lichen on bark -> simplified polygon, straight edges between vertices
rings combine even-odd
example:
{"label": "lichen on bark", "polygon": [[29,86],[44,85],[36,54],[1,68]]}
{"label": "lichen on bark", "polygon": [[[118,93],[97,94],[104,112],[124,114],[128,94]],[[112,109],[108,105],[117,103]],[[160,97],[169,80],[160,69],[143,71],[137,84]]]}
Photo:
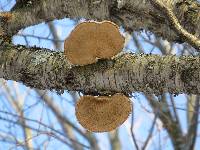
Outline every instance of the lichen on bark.
{"label": "lichen on bark", "polygon": [[115,93],[123,93],[127,95],[133,92],[141,92],[159,95],[166,92],[174,94],[184,93],[189,94],[200,94],[200,75],[199,77],[200,67],[199,62],[200,57],[196,56],[182,56],[178,57],[174,55],[161,56],[159,55],[123,53],[123,55],[116,57],[112,60],[100,60],[94,64],[83,66],[75,66],[70,64],[64,56],[62,52],[55,52],[45,49],[33,47],[34,48],[28,48],[19,45],[15,46],[11,44],[0,45],[0,77],[9,80],[14,80],[20,82],[32,88],[56,90],[69,90],[80,91],[86,94],[97,95],[111,95]]}

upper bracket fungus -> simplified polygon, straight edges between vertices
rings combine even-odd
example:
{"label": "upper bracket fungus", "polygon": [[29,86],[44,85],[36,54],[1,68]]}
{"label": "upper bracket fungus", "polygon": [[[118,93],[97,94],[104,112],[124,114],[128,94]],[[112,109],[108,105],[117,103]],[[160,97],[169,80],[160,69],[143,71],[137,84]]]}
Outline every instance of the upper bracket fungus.
{"label": "upper bracket fungus", "polygon": [[64,45],[64,54],[71,63],[77,65],[84,65],[91,64],[96,62],[98,58],[103,59],[101,58],[108,59],[110,58],[118,53],[123,49],[125,40],[123,36],[121,35],[119,31],[119,27],[115,24],[109,21],[105,21],[101,22],[85,22],[78,24],[75,28],[71,33],[69,37],[65,40]]}
{"label": "upper bracket fungus", "polygon": [[119,93],[112,96],[101,96],[97,97],[91,96],[84,96],[80,98],[76,105],[76,116],[80,124],[88,130],[90,131],[97,132],[107,132],[115,129],[123,123],[128,117],[131,112],[132,108],[131,102],[130,102],[129,98],[128,98],[122,94]]}

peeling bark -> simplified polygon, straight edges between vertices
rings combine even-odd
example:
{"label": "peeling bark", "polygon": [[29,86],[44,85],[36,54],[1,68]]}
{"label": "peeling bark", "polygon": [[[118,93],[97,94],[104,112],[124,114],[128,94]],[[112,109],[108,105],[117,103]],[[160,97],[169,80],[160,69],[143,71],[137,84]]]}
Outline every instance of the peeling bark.
{"label": "peeling bark", "polygon": [[178,57],[173,55],[161,56],[157,55],[139,54],[123,54],[116,57],[112,60],[99,60],[97,63],[85,66],[74,66],[70,64],[64,56],[62,52],[54,52],[46,49],[34,48],[27,48],[23,46],[16,46],[9,44],[0,45],[0,78],[3,78],[7,80],[15,80],[33,88],[56,90],[56,91],[63,90],[71,90],[84,92],[85,94],[98,95],[107,95],[117,93],[117,92],[127,94],[134,92],[144,92],[159,95],[165,92],[168,92],[174,94],[184,93],[189,94],[200,94],[200,78],[199,74],[200,70],[200,57],[190,56],[182,56]]}

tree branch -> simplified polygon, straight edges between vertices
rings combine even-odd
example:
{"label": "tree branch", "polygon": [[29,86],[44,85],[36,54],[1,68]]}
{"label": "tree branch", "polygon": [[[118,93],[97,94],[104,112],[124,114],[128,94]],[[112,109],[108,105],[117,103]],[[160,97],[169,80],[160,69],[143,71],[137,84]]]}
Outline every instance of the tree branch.
{"label": "tree branch", "polygon": [[170,8],[170,7],[163,3],[159,0],[150,0],[153,5],[154,6],[159,9],[161,13],[165,14],[168,20],[171,24],[172,28],[183,38],[181,39],[184,39],[195,48],[198,50],[200,50],[200,39],[199,39],[195,36],[186,31],[181,25],[173,12]]}
{"label": "tree branch", "polygon": [[120,142],[118,129],[115,130],[108,133],[108,134],[111,147],[111,150],[121,150],[122,148],[121,147],[121,143]]}
{"label": "tree branch", "polygon": [[[82,18],[98,20],[110,20],[118,24],[123,26],[127,31],[140,31],[143,29],[150,31],[154,33],[158,36],[168,39],[168,41],[180,42],[184,42],[179,33],[174,32],[174,28],[170,25],[168,23],[166,16],[161,13],[158,9],[153,7],[148,0],[124,0],[122,5],[119,6],[120,1],[113,0],[105,1],[100,1],[96,2],[92,0],[91,1],[81,0],[71,0],[67,1],[59,0],[38,0],[37,2],[33,1],[34,2],[26,7],[19,8],[12,11],[12,15],[11,19],[7,24],[2,26],[2,22],[0,20],[0,28],[3,28],[7,35],[13,35],[17,33],[21,29],[26,27],[56,19],[62,19],[66,17],[73,18]],[[177,16],[177,18],[183,27],[190,33],[196,35],[197,39],[200,35],[200,7],[198,2],[189,0],[182,2],[182,0],[178,0],[174,1],[170,1],[171,6],[170,9],[172,9],[175,14],[182,14]],[[165,0],[159,0],[164,3],[165,3]]]}
{"label": "tree branch", "polygon": [[15,80],[33,88],[42,89],[47,89],[59,91],[64,90],[80,91],[86,94],[99,95],[99,94],[104,95],[118,93],[116,92],[127,94],[138,91],[159,95],[165,92],[168,92],[174,94],[182,93],[191,94],[200,94],[200,84],[199,80],[200,64],[200,57],[196,56],[185,56],[177,57],[173,55],[164,56],[139,54],[139,55],[127,53],[118,56],[113,60],[99,60],[97,63],[85,66],[75,66],[71,65],[64,56],[62,52],[55,52],[45,49],[33,47],[29,48],[20,45],[16,46],[4,43],[6,44],[0,45],[0,78],[3,78],[7,80]]}
{"label": "tree branch", "polygon": [[189,150],[194,149],[197,134],[198,122],[199,115],[198,112],[199,114],[199,109],[200,99],[199,95],[197,96],[196,97],[195,102],[194,109],[191,120],[190,121],[189,127],[188,128],[188,132],[186,136],[186,140],[185,149],[183,150]]}
{"label": "tree branch", "polygon": [[180,120],[177,112],[176,105],[174,102],[174,98],[173,95],[170,94],[170,100],[172,109],[173,117],[175,121],[177,124],[177,125],[180,130],[181,131],[182,131],[181,126]]}
{"label": "tree branch", "polygon": [[153,133],[156,122],[156,121],[158,117],[158,113],[155,114],[150,130],[149,129],[149,133],[148,136],[144,143],[143,147],[140,149],[145,150],[146,149],[149,143],[152,138]]}
{"label": "tree branch", "polygon": [[162,122],[168,133],[171,138],[172,144],[173,144],[175,149],[178,150],[182,150],[184,147],[183,142],[183,138],[181,130],[178,125],[176,121],[174,121],[170,113],[170,111],[167,105],[166,98],[165,96],[162,96],[162,100],[161,103],[157,102],[154,96],[146,94],[147,95],[145,95],[148,101],[152,107],[154,111],[154,113],[158,113],[158,116],[159,118]]}

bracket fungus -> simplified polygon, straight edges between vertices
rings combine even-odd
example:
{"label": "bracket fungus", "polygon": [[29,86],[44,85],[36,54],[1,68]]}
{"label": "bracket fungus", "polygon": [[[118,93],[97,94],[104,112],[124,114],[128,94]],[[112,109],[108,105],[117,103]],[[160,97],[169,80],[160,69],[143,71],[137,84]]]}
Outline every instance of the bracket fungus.
{"label": "bracket fungus", "polygon": [[[85,65],[95,63],[99,59],[110,59],[117,54],[123,50],[125,40],[123,36],[119,33],[119,27],[115,24],[109,21],[104,21],[102,22],[84,22],[77,25],[68,38],[64,41],[64,54],[71,63],[75,65]],[[97,96],[99,97],[91,96],[82,96],[78,102],[77,102],[75,110],[77,119],[81,125],[90,131],[97,132],[105,132],[113,130],[123,123],[128,117],[131,112],[132,106],[130,100],[124,95],[120,93],[111,96]]]}
{"label": "bracket fungus", "polygon": [[132,106],[130,100],[124,95],[120,93],[119,93],[112,96],[100,96],[96,97],[92,96],[82,96],[76,105],[76,116],[80,124],[88,130],[94,132],[107,132],[115,129],[123,123],[128,117],[131,112],[132,108]]}
{"label": "bracket fungus", "polygon": [[84,65],[91,64],[96,62],[98,58],[101,59],[109,59],[118,53],[123,49],[125,40],[123,36],[121,35],[119,31],[119,27],[115,24],[109,21],[97,22],[92,21],[94,22],[85,22],[78,24],[75,28],[71,33],[68,38],[65,39],[64,46],[64,54],[71,63],[75,65]]}

